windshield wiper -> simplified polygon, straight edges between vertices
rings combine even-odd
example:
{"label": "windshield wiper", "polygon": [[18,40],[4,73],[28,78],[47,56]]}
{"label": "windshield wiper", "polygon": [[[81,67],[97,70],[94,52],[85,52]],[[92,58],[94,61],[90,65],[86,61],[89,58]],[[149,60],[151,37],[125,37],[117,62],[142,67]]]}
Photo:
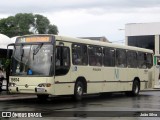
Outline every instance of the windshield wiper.
{"label": "windshield wiper", "polygon": [[23,43],[20,47],[20,50],[21,62],[24,54]]}
{"label": "windshield wiper", "polygon": [[33,51],[33,59],[34,61],[34,57],[39,51],[43,45],[43,43],[39,45],[38,44],[37,49],[36,47]]}

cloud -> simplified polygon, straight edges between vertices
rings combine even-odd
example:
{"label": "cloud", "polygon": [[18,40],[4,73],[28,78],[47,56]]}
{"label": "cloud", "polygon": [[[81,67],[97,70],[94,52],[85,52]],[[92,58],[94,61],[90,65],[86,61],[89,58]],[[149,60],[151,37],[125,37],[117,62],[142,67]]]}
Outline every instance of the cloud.
{"label": "cloud", "polygon": [[[51,21],[58,26],[60,35],[64,35],[76,37],[81,37],[100,36],[105,36],[111,41],[117,41],[121,40],[120,42],[125,39],[125,30],[121,31],[118,29],[123,29],[125,28],[125,24],[130,23],[134,23],[155,22],[159,22],[160,18],[160,15],[156,15],[158,14],[157,9],[152,9],[152,10],[144,8],[142,9],[141,7],[140,11],[144,12],[143,13],[139,12],[135,12],[129,13],[131,12],[117,13],[107,13],[95,15],[96,14],[91,14],[85,10],[84,9],[72,11],[72,10],[63,11],[59,12],[51,12],[47,14],[43,14],[46,15],[50,20]],[[150,14],[150,12],[154,12],[157,14]]]}
{"label": "cloud", "polygon": [[125,24],[130,23],[143,22],[141,23],[148,22],[159,22],[160,18],[160,0],[4,0],[0,5],[0,18],[5,17],[19,13],[36,13],[41,14],[47,17],[51,22],[53,24],[57,25],[59,30],[59,34],[64,35],[76,37],[99,36],[106,36],[109,40],[113,41],[124,40],[124,36],[125,31],[121,31],[117,30],[125,28]]}
{"label": "cloud", "polygon": [[0,13],[13,14],[15,14],[21,12],[28,12],[39,13],[53,12],[69,10],[73,10],[84,9],[88,11],[92,14],[96,13],[113,12],[128,12],[136,10],[139,8],[147,8],[160,7],[160,1],[158,0],[117,0],[76,0],[35,0],[26,0],[28,1],[20,0],[6,0],[0,3]]}

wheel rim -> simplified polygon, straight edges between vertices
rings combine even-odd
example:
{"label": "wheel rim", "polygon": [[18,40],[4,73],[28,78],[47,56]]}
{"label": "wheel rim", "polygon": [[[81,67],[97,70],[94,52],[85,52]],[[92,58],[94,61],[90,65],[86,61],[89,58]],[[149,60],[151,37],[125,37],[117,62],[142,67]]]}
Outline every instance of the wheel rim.
{"label": "wheel rim", "polygon": [[81,96],[83,92],[82,87],[80,86],[78,86],[77,90],[77,94]]}

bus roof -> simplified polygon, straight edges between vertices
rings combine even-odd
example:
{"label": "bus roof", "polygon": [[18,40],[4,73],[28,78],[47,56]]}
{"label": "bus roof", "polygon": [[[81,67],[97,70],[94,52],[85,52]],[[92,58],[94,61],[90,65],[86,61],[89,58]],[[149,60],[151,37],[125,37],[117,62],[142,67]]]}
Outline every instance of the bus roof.
{"label": "bus roof", "polygon": [[[143,48],[135,47],[131,46],[121,45],[113,43],[99,41],[97,40],[98,41],[87,39],[77,38],[65,36],[50,34],[34,34],[30,35],[25,35],[20,37],[38,36],[55,36],[55,39],[61,41],[69,42],[74,43],[82,43],[92,45],[104,46],[116,48],[131,50],[146,52],[153,53],[153,50],[151,50]],[[18,38],[20,38],[19,36]]]}
{"label": "bus roof", "polygon": [[143,48],[135,47],[131,46],[121,45],[118,44],[105,42],[92,40],[88,39],[75,38],[64,36],[55,35],[56,40],[64,41],[68,42],[81,43],[92,45],[106,46],[116,48],[125,49],[130,50],[141,51],[146,52],[153,53],[153,50],[151,50]]}

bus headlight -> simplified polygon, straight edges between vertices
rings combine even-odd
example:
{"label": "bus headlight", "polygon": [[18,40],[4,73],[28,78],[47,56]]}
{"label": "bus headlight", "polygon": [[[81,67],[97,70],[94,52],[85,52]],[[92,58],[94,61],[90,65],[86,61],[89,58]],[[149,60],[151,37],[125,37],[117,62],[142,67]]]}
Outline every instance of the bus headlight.
{"label": "bus headlight", "polygon": [[16,84],[14,83],[9,83],[9,85],[7,86],[12,87],[16,87]]}
{"label": "bus headlight", "polygon": [[41,83],[37,86],[40,87],[51,87],[51,84],[49,83]]}

